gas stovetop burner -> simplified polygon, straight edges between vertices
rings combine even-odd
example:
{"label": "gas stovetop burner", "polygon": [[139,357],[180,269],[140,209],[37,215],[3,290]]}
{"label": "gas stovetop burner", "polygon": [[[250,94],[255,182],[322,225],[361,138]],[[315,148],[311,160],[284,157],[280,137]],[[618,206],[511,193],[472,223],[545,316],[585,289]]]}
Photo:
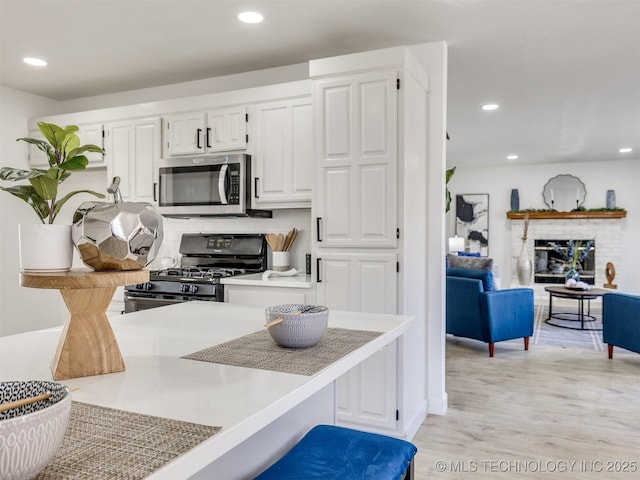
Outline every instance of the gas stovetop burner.
{"label": "gas stovetop burner", "polygon": [[187,267],[183,268],[171,268],[162,270],[152,271],[150,275],[156,279],[168,281],[178,281],[183,278],[196,279],[205,279],[203,280],[227,277],[244,274],[247,273],[245,269],[238,268],[216,267]]}

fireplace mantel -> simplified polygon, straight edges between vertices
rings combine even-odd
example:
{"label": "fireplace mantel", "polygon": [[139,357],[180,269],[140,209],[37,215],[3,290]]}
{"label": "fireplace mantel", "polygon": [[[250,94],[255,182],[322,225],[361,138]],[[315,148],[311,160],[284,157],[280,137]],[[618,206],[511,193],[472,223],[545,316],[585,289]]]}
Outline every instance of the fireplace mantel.
{"label": "fireplace mantel", "polygon": [[624,210],[598,210],[590,211],[587,210],[583,211],[571,211],[567,212],[549,211],[524,212],[520,211],[510,211],[506,213],[507,218],[514,220],[524,220],[525,216],[528,214],[530,220],[543,220],[566,219],[617,219],[626,217],[628,211]]}

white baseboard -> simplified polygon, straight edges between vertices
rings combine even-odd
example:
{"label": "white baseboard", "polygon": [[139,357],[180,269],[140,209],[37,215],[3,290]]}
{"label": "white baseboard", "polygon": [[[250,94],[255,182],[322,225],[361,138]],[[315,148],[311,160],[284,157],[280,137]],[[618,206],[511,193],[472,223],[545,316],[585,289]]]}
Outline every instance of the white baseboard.
{"label": "white baseboard", "polygon": [[415,435],[423,423],[426,418],[427,414],[427,401],[425,400],[420,406],[415,415],[406,423],[405,430],[405,434],[404,438],[410,441]]}
{"label": "white baseboard", "polygon": [[437,398],[429,397],[428,402],[428,411],[427,409],[428,414],[445,415],[448,407],[448,396],[446,392],[442,396]]}

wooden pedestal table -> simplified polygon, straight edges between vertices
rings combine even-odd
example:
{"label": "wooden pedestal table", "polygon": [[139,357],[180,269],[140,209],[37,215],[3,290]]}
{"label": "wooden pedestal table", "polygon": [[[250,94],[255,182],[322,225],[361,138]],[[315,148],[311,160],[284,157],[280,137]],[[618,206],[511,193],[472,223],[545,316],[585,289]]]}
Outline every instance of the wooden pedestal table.
{"label": "wooden pedestal table", "polygon": [[54,380],[58,380],[125,371],[125,366],[116,339],[106,314],[107,309],[117,287],[127,285],[147,282],[149,278],[149,270],[123,271],[103,271],[97,272],[86,269],[74,269],[66,272],[20,272],[20,286],[33,288],[58,289],[61,294],[70,313],[70,317],[65,323],[51,366]]}

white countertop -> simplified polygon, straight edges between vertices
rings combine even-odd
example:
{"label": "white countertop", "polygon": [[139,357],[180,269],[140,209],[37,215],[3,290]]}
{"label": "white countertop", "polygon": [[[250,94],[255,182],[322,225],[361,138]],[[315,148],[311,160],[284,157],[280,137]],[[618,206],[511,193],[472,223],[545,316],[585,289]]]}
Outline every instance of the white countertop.
{"label": "white countertop", "polygon": [[[264,309],[224,303],[194,301],[109,318],[126,364],[124,372],[73,379],[62,382],[71,388],[80,387],[72,393],[75,400],[135,412],[220,427],[220,432],[156,472],[152,478],[184,478],[197,472],[324,387],[405,332],[413,321],[412,317],[331,311],[328,326],[384,332],[379,336],[312,376],[304,376],[180,359],[184,355],[264,329]],[[52,379],[50,366],[61,331],[61,327],[0,338],[0,380]]]}
{"label": "white countertop", "polygon": [[294,276],[279,276],[276,274],[271,274],[265,279],[264,273],[258,273],[221,278],[221,283],[227,285],[261,286],[262,287],[277,287],[300,288],[307,289],[312,288],[313,282],[310,275],[301,272]]}

